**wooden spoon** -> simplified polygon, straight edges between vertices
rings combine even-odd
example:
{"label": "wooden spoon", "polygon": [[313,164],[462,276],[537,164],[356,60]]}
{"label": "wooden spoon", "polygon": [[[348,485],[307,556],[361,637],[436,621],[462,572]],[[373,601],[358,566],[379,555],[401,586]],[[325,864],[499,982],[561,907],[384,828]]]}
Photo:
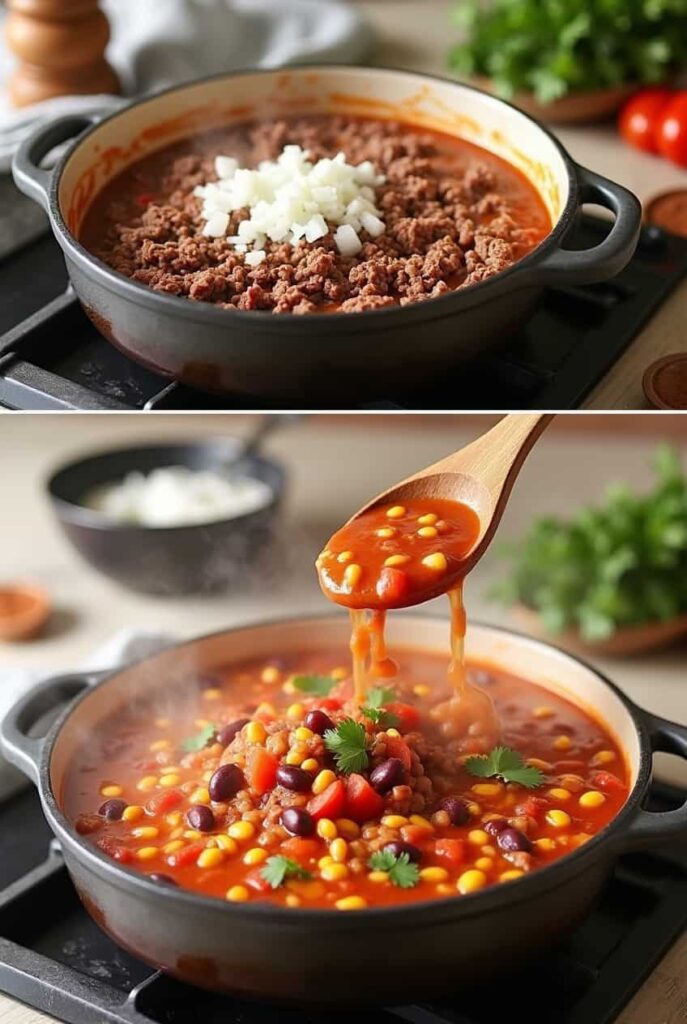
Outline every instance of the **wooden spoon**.
{"label": "wooden spoon", "polygon": [[411,476],[380,494],[350,518],[349,523],[381,504],[406,504],[415,499],[447,499],[465,503],[477,513],[481,527],[475,545],[454,570],[441,576],[434,587],[413,595],[412,605],[447,592],[460,582],[481,558],[494,536],[516,478],[531,448],[553,418],[551,414],[512,414],[506,416],[484,435],[460,450]]}

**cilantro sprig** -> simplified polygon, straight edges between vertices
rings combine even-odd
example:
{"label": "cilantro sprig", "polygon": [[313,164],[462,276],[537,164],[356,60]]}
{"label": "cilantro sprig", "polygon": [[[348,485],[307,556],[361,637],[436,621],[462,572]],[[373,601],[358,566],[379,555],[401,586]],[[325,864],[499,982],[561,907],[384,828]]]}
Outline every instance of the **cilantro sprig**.
{"label": "cilantro sprig", "polygon": [[403,889],[412,888],[418,884],[420,876],[418,866],[411,861],[407,853],[402,853],[397,856],[390,851],[382,850],[372,854],[368,862],[369,867],[373,870],[387,872],[390,882],[394,885]]}
{"label": "cilantro sprig", "polygon": [[469,757],[465,762],[464,767],[472,775],[479,778],[488,778],[497,777],[506,782],[518,783],[526,788],[535,788],[544,782],[544,776],[539,768],[526,764],[519,753],[507,747],[497,746],[487,755],[477,755]]}
{"label": "cilantro sprig", "polygon": [[311,873],[297,862],[282,855],[275,855],[268,858],[260,873],[262,878],[274,889],[279,888],[287,878],[302,880],[309,880],[313,877]]}
{"label": "cilantro sprig", "polygon": [[303,693],[310,694],[315,696],[326,697],[337,682],[330,676],[324,676],[313,674],[294,675],[291,680],[296,689]]}
{"label": "cilantro sprig", "polygon": [[367,735],[363,725],[349,717],[339,722],[335,728],[328,730],[324,733],[324,742],[327,749],[333,754],[338,771],[343,774],[360,773],[367,769],[369,762],[369,757],[367,751]]}
{"label": "cilantro sprig", "polygon": [[368,691],[366,705],[361,708],[361,713],[381,729],[387,729],[398,725],[400,720],[397,715],[384,709],[384,705],[389,703],[395,699],[396,695],[394,691],[388,688],[373,688]]}
{"label": "cilantro sprig", "polygon": [[197,734],[182,741],[180,745],[183,752],[195,752],[204,749],[215,735],[216,731],[214,725],[208,724]]}

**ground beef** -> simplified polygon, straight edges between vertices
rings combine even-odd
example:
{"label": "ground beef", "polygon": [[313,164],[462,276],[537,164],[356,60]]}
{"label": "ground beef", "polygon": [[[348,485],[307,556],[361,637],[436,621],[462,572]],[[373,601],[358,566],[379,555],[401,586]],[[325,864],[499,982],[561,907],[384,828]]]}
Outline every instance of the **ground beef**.
{"label": "ground beef", "polygon": [[[301,314],[328,311],[354,312],[422,301],[486,279],[506,268],[537,245],[550,229],[548,215],[532,187],[514,168],[468,143],[392,122],[343,117],[307,117],[242,125],[166,149],[138,163],[115,179],[94,202],[81,233],[86,246],[115,270],[158,291],[231,308]],[[313,243],[267,243],[267,259],[252,269],[227,241],[202,235],[201,201],[192,195],[195,186],[215,179],[214,158],[218,153],[235,155],[245,167],[278,155],[286,144],[296,143],[309,150],[314,160],[343,151],[350,163],[371,160],[387,182],[378,188],[376,200],[386,224],[386,232],[375,240],[362,232],[363,249],[357,257],[345,259],[338,253],[331,234]],[[247,209],[232,215],[228,233],[234,234]]]}

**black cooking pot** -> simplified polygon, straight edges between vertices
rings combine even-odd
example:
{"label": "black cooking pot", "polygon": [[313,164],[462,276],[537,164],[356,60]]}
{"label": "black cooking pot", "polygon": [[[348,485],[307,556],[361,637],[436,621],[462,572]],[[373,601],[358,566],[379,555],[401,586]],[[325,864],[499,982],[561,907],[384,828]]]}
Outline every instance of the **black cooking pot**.
{"label": "black cooking pot", "polygon": [[[73,287],[96,328],[126,354],[149,368],[205,390],[245,392],[319,406],[335,400],[349,405],[368,396],[393,395],[446,374],[446,370],[502,339],[526,316],[544,286],[604,281],[618,273],[632,257],[640,227],[640,203],[627,189],[575,164],[554,136],[522,111],[473,87],[453,81],[392,69],[329,66],[228,74],[188,84],[139,101],[110,116],[70,116],[40,127],[21,145],[12,169],[18,186],[47,210],[55,237],[62,248]],[[85,212],[96,193],[119,171],[154,149],[215,126],[248,119],[292,115],[297,112],[377,115],[455,134],[490,150],[518,167],[536,187],[550,212],[554,229],[532,253],[503,272],[483,282],[422,303],[351,314],[275,315],[269,312],[230,310],[154,291],[121,275],[90,254],[77,240]],[[583,202],[594,202],[614,212],[615,222],[607,238],[587,251],[570,251],[563,247]],[[40,168],[40,161],[54,146],[78,135],[52,172]]]}
{"label": "black cooking pot", "polygon": [[[61,845],[66,865],[83,902],[98,924],[120,945],[147,962],[195,985],[268,999],[320,1003],[381,1002],[392,1005],[452,991],[487,975],[499,975],[519,959],[535,955],[572,927],[590,910],[619,854],[687,835],[687,807],[658,815],[641,809],[650,783],[652,752],[659,749],[687,757],[687,729],[642,711],[591,667],[544,643],[500,629],[475,625],[469,630],[468,656],[494,663],[591,709],[605,722],[626,754],[632,783],[628,799],[616,818],[585,844],[559,860],[513,882],[466,896],[345,913],[335,911],[282,908],[260,901],[236,904],[157,884],[115,862],[78,835],[61,810],[64,782],[74,750],[85,742],[96,725],[139,696],[145,702],[157,688],[165,692],[197,675],[246,658],[334,647],[344,650],[350,634],[346,618],[331,617],[271,623],[215,634],[170,649],[97,682],[91,675],[69,675],[38,685],[13,708],[0,727],[0,743],[4,754],[37,784],[46,817]],[[388,622],[391,647],[446,651],[445,621],[399,614]],[[43,739],[32,735],[32,725],[66,701],[71,701]]]}

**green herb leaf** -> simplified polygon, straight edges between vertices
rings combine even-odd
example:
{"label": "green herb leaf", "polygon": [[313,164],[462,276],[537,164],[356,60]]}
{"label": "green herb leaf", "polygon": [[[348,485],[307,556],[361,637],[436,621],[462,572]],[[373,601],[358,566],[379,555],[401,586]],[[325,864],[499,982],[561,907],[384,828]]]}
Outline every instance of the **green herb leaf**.
{"label": "green herb leaf", "polygon": [[392,689],[379,687],[370,689],[367,695],[366,705],[361,708],[361,713],[371,721],[380,729],[385,729],[397,726],[400,720],[393,712],[389,712],[383,709],[383,705],[392,701],[396,698],[396,694]]}
{"label": "green herb leaf", "polygon": [[372,688],[367,692],[366,706],[373,709],[378,709],[395,700],[397,695],[393,689],[381,687],[376,688]]}
{"label": "green herb leaf", "polygon": [[470,757],[465,761],[465,769],[471,774],[479,778],[489,778],[496,777],[500,778],[505,782],[515,782],[527,788],[534,788],[542,784],[544,776],[540,769],[526,764],[519,753],[507,747],[497,746],[487,755],[478,755]]}
{"label": "green herb leaf", "polygon": [[368,862],[369,867],[374,871],[386,871],[392,884],[402,889],[411,888],[418,884],[420,875],[417,865],[411,862],[407,853],[402,853],[396,857],[392,852],[383,850],[372,854]]}
{"label": "green herb leaf", "polygon": [[260,873],[262,878],[269,883],[272,889],[278,889],[288,877],[302,880],[310,880],[312,876],[311,872],[303,868],[299,863],[281,855],[276,855],[268,858]]}
{"label": "green herb leaf", "polygon": [[297,675],[292,677],[291,681],[296,688],[301,692],[317,696],[323,697],[327,696],[336,684],[336,680],[329,676],[324,676],[309,674],[307,675]]}
{"label": "green herb leaf", "polygon": [[207,725],[195,736],[187,738],[181,742],[181,749],[185,752],[195,752],[204,749],[213,738],[215,736],[216,730],[213,725]]}
{"label": "green herb leaf", "polygon": [[339,722],[335,729],[327,730],[324,734],[324,742],[327,749],[333,754],[337,768],[342,774],[361,773],[368,767],[369,760],[367,750],[367,736],[364,726],[351,718],[347,718]]}

